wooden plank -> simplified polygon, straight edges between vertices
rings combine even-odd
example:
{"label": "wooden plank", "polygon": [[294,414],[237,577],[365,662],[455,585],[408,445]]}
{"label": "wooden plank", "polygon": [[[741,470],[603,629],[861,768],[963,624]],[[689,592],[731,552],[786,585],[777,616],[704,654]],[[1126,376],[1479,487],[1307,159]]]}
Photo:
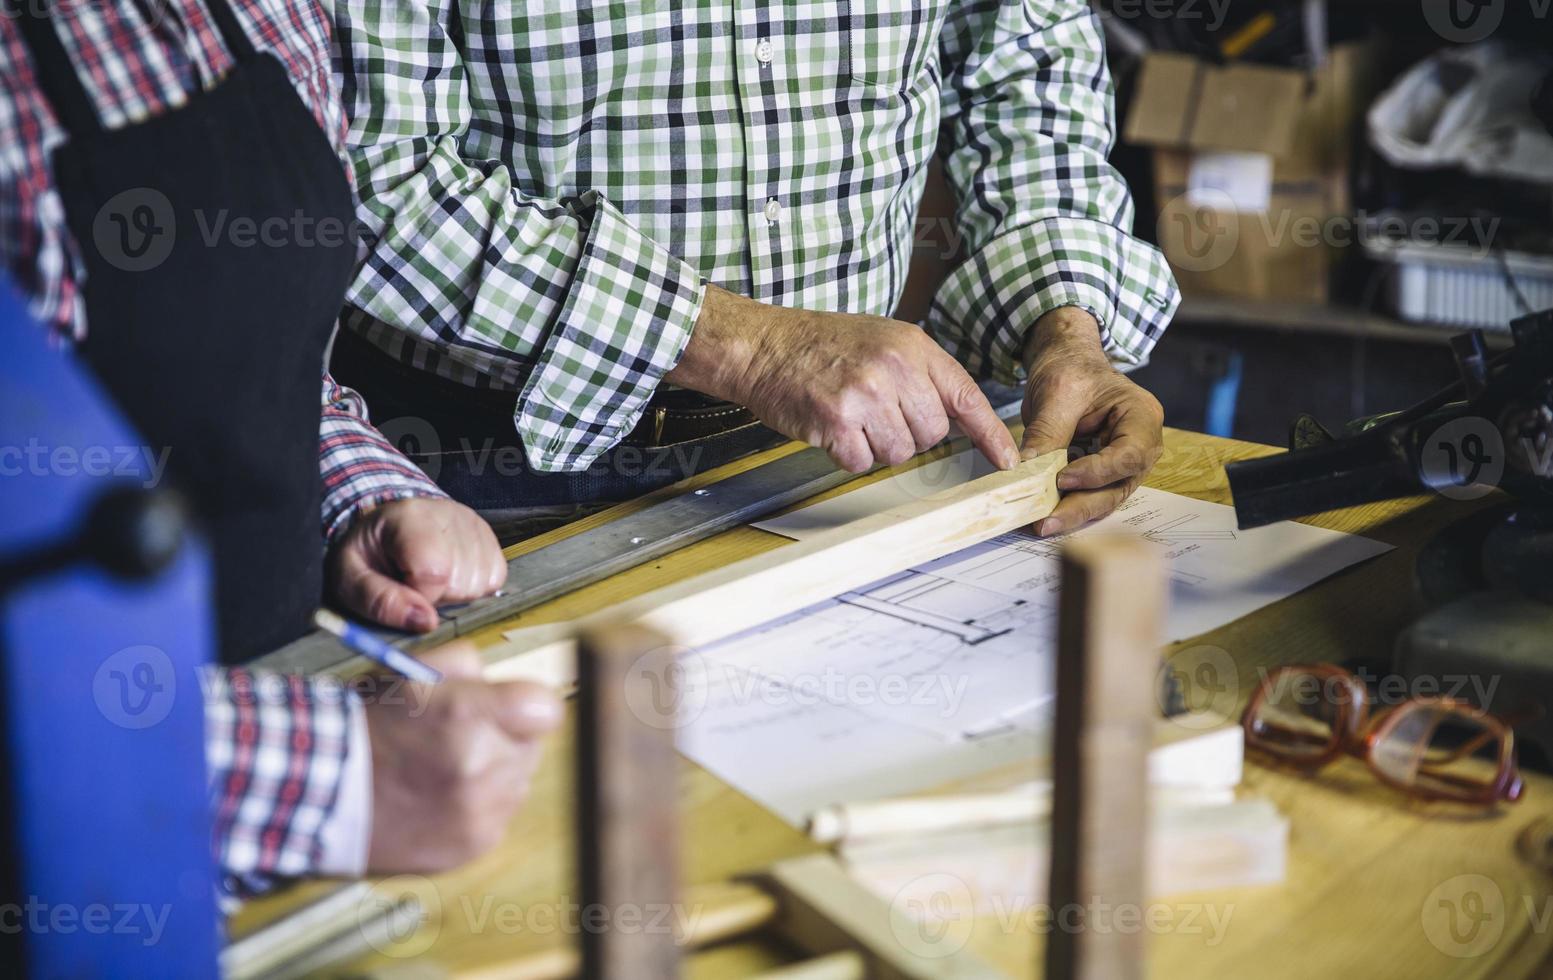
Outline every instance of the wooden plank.
{"label": "wooden plank", "polygon": [[[997,826],[980,826],[842,842],[836,852],[851,874],[876,894],[931,912],[935,920],[950,926],[960,918],[1008,916],[1008,910],[1048,901],[1045,886],[1050,871],[1051,837],[1049,821]],[[1285,879],[1290,823],[1269,801],[1258,799],[1191,805],[1163,805],[1156,795],[1151,801],[1146,883],[1151,901],[1203,890],[1281,883]],[[954,882],[952,890],[939,887],[945,880]]]}
{"label": "wooden plank", "polygon": [[1090,921],[1090,909],[1132,909],[1141,914],[1146,902],[1147,779],[1165,598],[1166,571],[1157,547],[1139,538],[1101,535],[1071,540],[1063,548],[1052,765],[1054,775],[1049,896],[1054,923],[1046,951],[1047,980],[1139,980],[1146,975],[1146,931],[1118,929],[1114,922]]}
{"label": "wooden plank", "polygon": [[853,949],[862,956],[867,966],[867,976],[876,980],[1003,980],[1004,975],[964,948],[964,935],[912,920],[904,908],[881,900],[850,876],[834,857],[824,853],[780,862],[760,877],[778,900],[781,910],[774,928],[801,948],[814,955]]}
{"label": "wooden plank", "polygon": [[760,974],[755,980],[867,980],[867,964],[863,957],[854,951],[846,950],[836,952]]}
{"label": "wooden plank", "polygon": [[[1051,801],[1050,758],[1041,757],[1032,771],[1031,759],[979,772],[921,793],[828,805],[810,814],[804,829],[815,842],[835,846],[888,836],[911,836],[976,827],[1049,820]],[[1238,722],[1225,721],[1211,727],[1195,727],[1208,716],[1199,716],[1190,727],[1165,718],[1155,719],[1148,765],[1151,798],[1156,805],[1206,805],[1215,801],[1230,801],[1243,777],[1243,732]]]}
{"label": "wooden plank", "polygon": [[[669,923],[678,897],[678,761],[674,746],[677,705],[675,651],[661,635],[634,625],[585,632],[578,646],[577,802],[579,823],[577,853],[582,914],[582,973],[593,980],[672,980],[679,976],[679,947],[672,929],[644,927],[647,922]],[[589,919],[603,912],[602,925]]]}
{"label": "wooden plank", "polygon": [[[776,900],[768,893],[748,883],[729,882],[692,891],[685,897],[684,907],[690,912],[682,931],[676,931],[677,942],[685,949],[697,950],[763,929],[773,921],[778,911]],[[572,980],[580,975],[581,965],[579,952],[572,944],[461,966],[455,970],[428,958],[393,965],[357,976],[355,980]]]}
{"label": "wooden plank", "polygon": [[392,947],[403,938],[412,935],[425,918],[426,912],[419,895],[408,893],[396,899],[359,906],[356,913],[336,920],[336,929],[310,945],[290,950],[285,957],[266,967],[262,972],[248,975],[260,980],[296,980],[330,974],[338,968],[374,950],[381,951]]}
{"label": "wooden plank", "polygon": [[221,974],[225,980],[255,980],[270,973],[283,964],[335,937],[341,930],[341,923],[361,912],[373,891],[372,884],[363,881],[341,885],[260,929],[229,943],[220,955]]}
{"label": "wooden plank", "polygon": [[638,623],[661,632],[689,648],[714,641],[910,567],[1047,517],[1058,501],[1054,477],[1067,461],[1061,450],[842,526],[641,596],[567,624],[554,624],[529,631],[523,644],[503,644],[487,662],[486,675],[492,679],[528,678],[564,686],[575,632],[608,624]]}

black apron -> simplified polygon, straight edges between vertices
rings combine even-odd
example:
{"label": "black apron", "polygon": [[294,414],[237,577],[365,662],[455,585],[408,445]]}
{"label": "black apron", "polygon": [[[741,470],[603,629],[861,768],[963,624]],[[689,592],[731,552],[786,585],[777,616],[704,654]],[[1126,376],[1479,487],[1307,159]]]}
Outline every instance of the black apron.
{"label": "black apron", "polygon": [[211,89],[193,93],[185,105],[134,125],[105,131],[49,20],[48,4],[32,0],[16,11],[43,88],[69,138],[53,155],[54,178],[87,273],[84,288],[88,334],[81,353],[155,453],[168,448],[167,473],[194,504],[213,546],[221,657],[235,663],[304,633],[322,595],[321,481],[319,457],[321,377],[326,351],[354,267],[353,202],[341,161],[274,56],[256,51],[225,0],[208,0],[209,11],[236,63]]}

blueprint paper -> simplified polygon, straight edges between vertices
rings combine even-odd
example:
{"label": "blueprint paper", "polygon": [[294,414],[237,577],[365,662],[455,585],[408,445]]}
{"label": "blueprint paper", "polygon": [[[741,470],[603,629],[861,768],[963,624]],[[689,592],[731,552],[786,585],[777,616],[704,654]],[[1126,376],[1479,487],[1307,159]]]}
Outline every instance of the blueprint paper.
{"label": "blueprint paper", "polygon": [[[1296,593],[1356,563],[1392,550],[1392,546],[1363,537],[1287,521],[1246,531],[1237,529],[1233,508],[1145,487],[1135,492],[1113,515],[1075,534],[1122,533],[1141,536],[1163,547],[1173,575],[1166,639],[1183,640],[1223,626],[1277,600]],[[754,526],[798,541],[855,518],[915,500],[991,471],[991,464],[969,451],[900,475]],[[1055,577],[1058,538],[1044,541],[1022,532],[995,538],[1006,564],[1022,561],[1020,553],[1045,556],[1044,573]],[[977,546],[931,564],[938,566],[986,547]],[[994,575],[991,563],[981,570]]]}
{"label": "blueprint paper", "polygon": [[760,698],[748,699],[734,684],[738,676],[715,667],[705,675],[711,682],[704,705],[677,734],[680,751],[790,824],[801,827],[812,812],[830,804],[913,794],[971,775],[1041,756],[1050,737],[1044,729],[1028,728],[999,731],[982,737],[947,740],[913,727],[874,717],[858,707],[818,700],[771,704]]}
{"label": "blueprint paper", "polygon": [[[798,824],[818,806],[915,792],[1044,753],[1049,733],[1057,604],[1059,542],[1018,532],[1006,534],[693,651],[682,657],[680,750],[790,822]],[[1172,574],[1168,638],[1185,639],[1228,623],[1358,562],[1390,550],[1390,545],[1291,522],[1243,532],[1236,529],[1232,508],[1146,488],[1138,490],[1115,514],[1078,535],[1108,531],[1137,535],[1165,550]],[[755,526],[797,539],[980,475],[976,456],[963,454]]]}

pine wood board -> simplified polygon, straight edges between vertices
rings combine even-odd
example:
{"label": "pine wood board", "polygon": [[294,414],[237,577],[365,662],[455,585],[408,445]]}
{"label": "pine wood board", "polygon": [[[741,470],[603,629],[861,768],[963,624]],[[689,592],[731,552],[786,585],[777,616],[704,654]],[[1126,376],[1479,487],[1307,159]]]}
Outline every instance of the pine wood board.
{"label": "pine wood board", "polygon": [[1039,520],[1050,514],[1058,500],[1055,477],[1066,461],[1065,452],[1052,452],[989,475],[839,526],[799,542],[751,556],[588,613],[579,619],[523,632],[528,641],[492,647],[484,673],[492,680],[530,679],[568,688],[574,679],[575,639],[578,632],[620,624],[639,624],[663,634],[679,647],[695,647],[723,638]]}

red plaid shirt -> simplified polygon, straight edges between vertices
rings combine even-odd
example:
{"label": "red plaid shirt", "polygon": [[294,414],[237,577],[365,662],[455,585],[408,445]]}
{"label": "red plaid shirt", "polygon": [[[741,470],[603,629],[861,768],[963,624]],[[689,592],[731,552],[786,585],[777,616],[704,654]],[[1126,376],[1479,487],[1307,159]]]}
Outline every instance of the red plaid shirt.
{"label": "red plaid shirt", "polygon": [[[311,678],[289,679],[281,703],[244,701],[251,675],[236,671],[212,687],[207,713],[208,749],[218,854],[230,880],[251,889],[276,874],[303,874],[316,866],[322,826],[336,800],[355,700],[333,696],[333,683]],[[54,148],[67,139],[37,84],[29,54],[8,6],[0,25],[0,263],[28,298],[31,310],[66,344],[82,339],[89,330],[81,295],[84,267],[69,232],[48,163]],[[220,78],[234,63],[204,5],[196,0],[55,0],[53,23],[106,127],[130,125],[184,104],[190,94]],[[363,506],[406,497],[442,494],[370,425],[361,398],[323,374],[321,388],[320,462],[325,484],[320,541],[339,532]],[[338,149],[346,123],[331,76],[329,25],[323,9],[313,3],[278,0],[231,0],[235,14],[258,48],[274,53],[285,65],[297,90]]]}
{"label": "red plaid shirt", "polygon": [[356,723],[362,709],[359,699],[339,681],[328,677],[281,676],[238,669],[210,672],[206,687],[207,764],[210,774],[214,848],[223,877],[223,891],[234,897],[263,891],[276,877],[299,877],[319,869],[325,823],[338,805],[351,733],[365,727]]}

